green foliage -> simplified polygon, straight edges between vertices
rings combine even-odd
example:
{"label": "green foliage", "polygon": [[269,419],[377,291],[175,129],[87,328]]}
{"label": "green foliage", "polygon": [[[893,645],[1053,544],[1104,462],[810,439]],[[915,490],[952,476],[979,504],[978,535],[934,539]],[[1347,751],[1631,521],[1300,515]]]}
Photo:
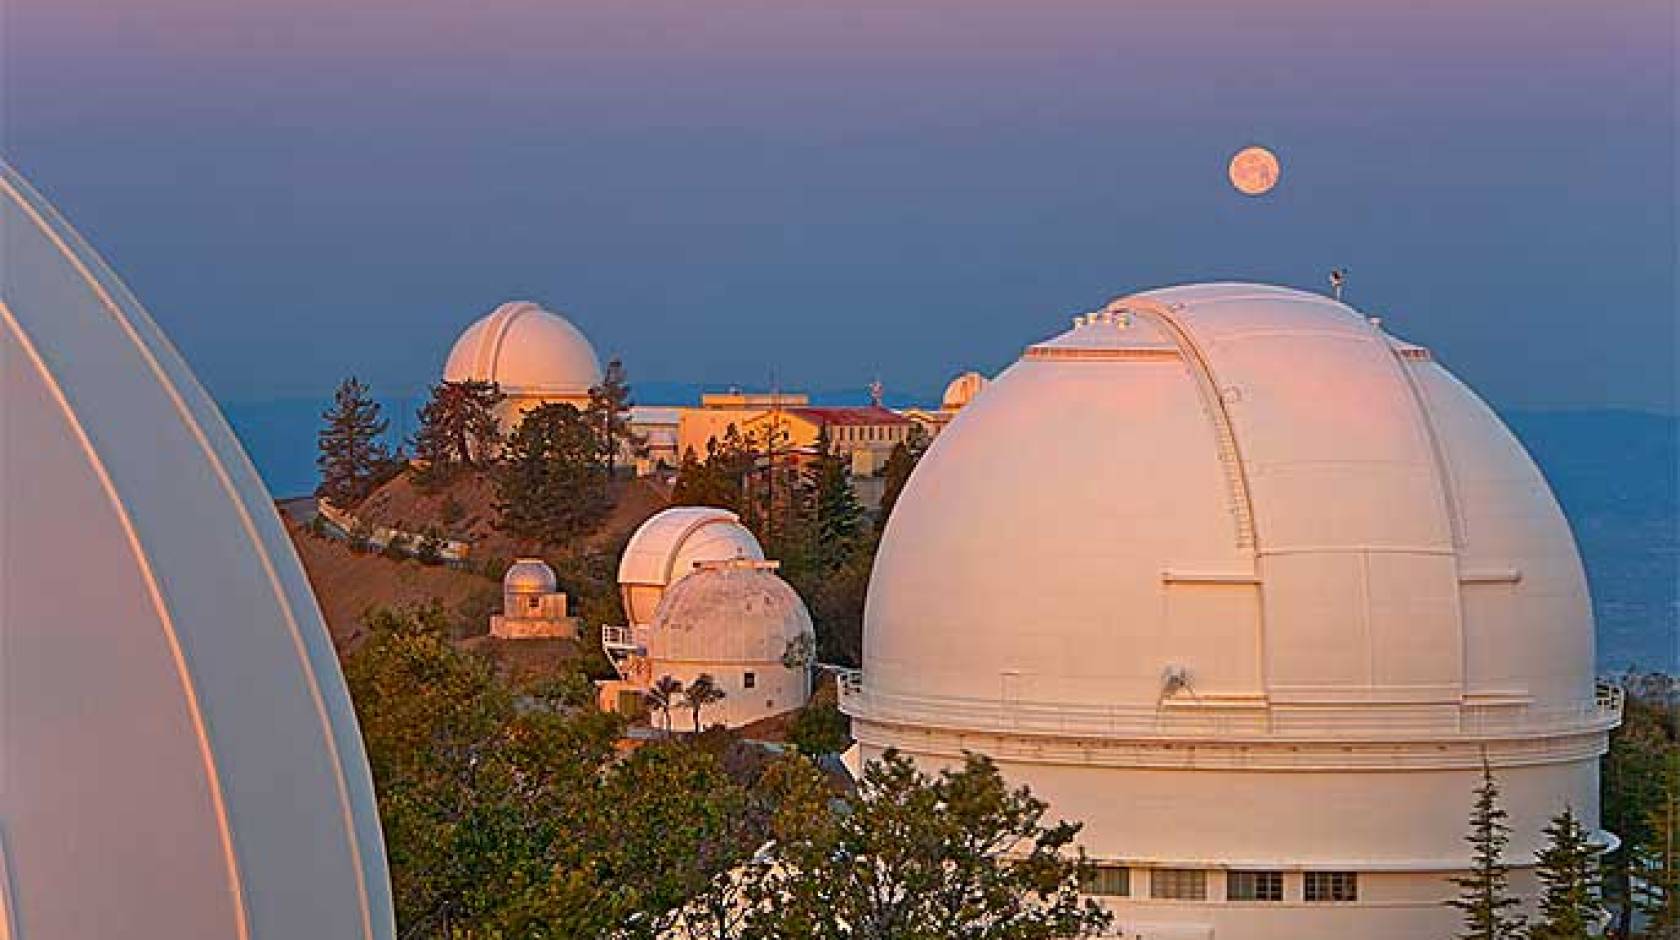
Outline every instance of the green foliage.
{"label": "green foliage", "polygon": [[1602,826],[1620,836],[1623,844],[1605,859],[1604,897],[1614,916],[1614,935],[1629,936],[1635,911],[1634,872],[1639,862],[1639,847],[1651,843],[1651,819],[1663,800],[1663,784],[1668,756],[1677,747],[1676,730],[1680,717],[1675,704],[1680,693],[1672,677],[1653,674],[1625,676],[1620,682],[1626,694],[1623,724],[1611,733],[1609,750],[1601,760]]}
{"label": "green foliage", "polygon": [[833,702],[814,702],[801,709],[796,715],[789,732],[789,740],[801,754],[812,757],[843,752],[852,744],[850,719]]}
{"label": "green foliage", "polygon": [[583,416],[569,404],[545,404],[528,411],[510,438],[496,478],[498,526],[508,533],[542,544],[561,545],[594,529],[610,509],[605,471],[597,461],[595,438]]}
{"label": "green foliage", "polygon": [[1510,893],[1508,868],[1503,858],[1509,839],[1508,813],[1500,804],[1500,790],[1489,766],[1484,760],[1482,782],[1477,788],[1466,840],[1472,851],[1472,865],[1470,873],[1450,880],[1460,889],[1459,897],[1446,903],[1462,912],[1464,928],[1460,935],[1461,940],[1514,940],[1522,935],[1523,923],[1522,916],[1512,913],[1521,901]]}
{"label": "green foliage", "polygon": [[1644,936],[1653,940],[1673,940],[1680,937],[1680,749],[1670,746],[1659,779],[1660,792],[1656,804],[1649,813],[1644,835],[1637,848],[1639,860],[1639,889],[1636,894],[1637,907],[1647,918]]}
{"label": "green foliage", "polygon": [[924,429],[919,424],[912,427],[906,440],[894,445],[882,470],[884,486],[877,518],[877,529],[884,531],[890,516],[912,473],[930,443]]}
{"label": "green foliage", "polygon": [[458,382],[445,381],[433,386],[428,400],[419,413],[419,426],[412,440],[416,457],[424,467],[416,475],[416,481],[427,488],[442,485],[455,477],[461,469],[486,463],[494,454],[503,437],[494,409],[506,398],[495,383],[470,380]]}
{"label": "green foliage", "polygon": [[1065,822],[1044,824],[1047,805],[1024,788],[1011,790],[988,758],[969,754],[963,767],[928,778],[905,757],[890,751],[866,767],[855,796],[836,810],[809,764],[786,762],[777,766],[766,787],[775,793],[772,853],[763,865],[743,873],[753,884],[744,893],[758,903],[743,937],[807,937],[825,940],[952,938],[956,940],[1046,940],[1090,936],[1106,928],[1112,918],[1092,901],[1079,898],[1078,881],[1088,867],[1073,845],[1080,826]]}
{"label": "green foliage", "polygon": [[1528,932],[1529,940],[1592,940],[1601,921],[1602,907],[1599,901],[1600,869],[1597,850],[1572,809],[1567,809],[1552,819],[1545,831],[1547,845],[1539,852],[1537,875],[1542,887],[1538,920]]}
{"label": "green foliage", "polygon": [[318,453],[316,463],[322,479],[316,492],[338,507],[348,509],[362,500],[391,468],[391,455],[382,440],[390,422],[381,416],[381,406],[371,398],[368,387],[354,377],[348,377],[335,390],[333,404],[321,415],[325,424],[318,434]]}
{"label": "green foliage", "polygon": [[746,511],[746,480],[755,463],[754,453],[735,425],[727,426],[723,441],[713,438],[708,440],[704,460],[696,455],[692,448],[687,449],[682,458],[674,485],[672,499],[674,505],[712,506],[738,512]]}
{"label": "green foliage", "polygon": [[408,540],[400,534],[393,532],[387,541],[380,554],[387,559],[400,561],[409,558]]}
{"label": "green foliage", "polygon": [[632,430],[630,419],[633,403],[625,369],[621,360],[614,358],[607,365],[600,384],[589,388],[586,418],[596,437],[596,455],[610,477],[615,470],[617,461],[623,451],[640,452],[644,442]]}
{"label": "green foliage", "polygon": [[864,530],[865,512],[852,487],[849,467],[845,457],[836,452],[825,427],[819,434],[814,458],[806,469],[802,483],[806,510],[810,519],[811,554],[816,566],[826,574],[843,568],[859,549]]}
{"label": "green foliage", "polygon": [[768,812],[752,810],[748,795],[710,751],[674,742],[644,748],[625,761],[615,755],[620,720],[594,709],[592,687],[579,676],[556,677],[523,687],[510,686],[484,659],[460,651],[447,641],[448,618],[435,605],[402,612],[380,611],[369,615],[370,638],[345,664],[378,793],[401,935],[407,937],[542,938],[595,937],[653,938],[681,916],[678,910],[762,843]]}

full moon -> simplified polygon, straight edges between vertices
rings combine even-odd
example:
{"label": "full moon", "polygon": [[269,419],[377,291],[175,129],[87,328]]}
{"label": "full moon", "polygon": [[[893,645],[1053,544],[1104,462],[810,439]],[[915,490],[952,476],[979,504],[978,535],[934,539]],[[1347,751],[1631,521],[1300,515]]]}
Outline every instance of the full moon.
{"label": "full moon", "polygon": [[1231,183],[1240,192],[1249,196],[1263,195],[1273,189],[1280,177],[1280,164],[1275,155],[1264,147],[1250,146],[1236,153],[1231,159],[1228,172]]}

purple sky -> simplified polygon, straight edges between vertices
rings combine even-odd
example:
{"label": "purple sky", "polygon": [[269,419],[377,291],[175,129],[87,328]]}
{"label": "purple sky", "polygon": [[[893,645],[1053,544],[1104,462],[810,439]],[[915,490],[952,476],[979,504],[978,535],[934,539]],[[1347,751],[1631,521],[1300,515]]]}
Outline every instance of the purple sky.
{"label": "purple sky", "polygon": [[[760,383],[773,368],[789,385],[860,388],[878,373],[892,388],[933,392],[959,368],[998,369],[1075,313],[1120,292],[1185,280],[1246,277],[1320,289],[1331,266],[1351,268],[1349,298],[1421,343],[1500,406],[1676,408],[1674,9],[1669,0],[1384,0],[1380,2],[877,0],[406,1],[10,0],[4,5],[4,153],[69,215],[129,281],[217,395],[232,402],[324,393],[352,369],[389,393],[409,393],[431,380],[458,329],[505,298],[530,297],[565,311],[640,380]],[[1254,141],[1281,154],[1284,183],[1265,200],[1238,197],[1223,180],[1227,156]]]}

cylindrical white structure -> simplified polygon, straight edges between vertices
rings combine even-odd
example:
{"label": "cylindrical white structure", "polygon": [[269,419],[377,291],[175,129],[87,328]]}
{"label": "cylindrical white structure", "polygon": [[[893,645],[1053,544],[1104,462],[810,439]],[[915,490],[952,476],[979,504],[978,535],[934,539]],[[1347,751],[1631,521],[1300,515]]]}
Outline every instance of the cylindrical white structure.
{"label": "cylindrical white structure", "polygon": [[1396,339],[1346,306],[1324,297],[1264,285],[1218,284],[1156,290],[1119,300],[1024,354],[942,433],[911,478],[886,530],[867,598],[863,673],[843,683],[842,703],[867,758],[893,746],[935,766],[979,750],[1051,803],[1054,814],[1084,822],[1082,844],[1109,869],[1106,889],[1128,937],[1198,937],[1222,940],[1409,940],[1452,933],[1447,874],[1466,865],[1465,822],[1484,756],[1500,778],[1515,829],[1511,861],[1529,867],[1548,818],[1566,806],[1597,824],[1597,762],[1620,702],[1594,688],[1592,623],[1583,573],[1568,527],[1540,473],[1496,415],[1420,348]]}

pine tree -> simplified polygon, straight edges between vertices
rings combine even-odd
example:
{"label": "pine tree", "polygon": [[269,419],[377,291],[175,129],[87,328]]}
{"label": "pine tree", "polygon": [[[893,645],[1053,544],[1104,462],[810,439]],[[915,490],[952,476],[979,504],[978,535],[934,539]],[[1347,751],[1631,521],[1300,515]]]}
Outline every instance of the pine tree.
{"label": "pine tree", "polygon": [[1599,898],[1600,868],[1597,848],[1590,842],[1589,835],[1571,809],[1567,809],[1553,819],[1545,830],[1548,845],[1539,852],[1537,875],[1542,887],[1538,921],[1529,932],[1529,940],[1591,940],[1604,914]]}
{"label": "pine tree", "polygon": [[895,444],[882,470],[883,492],[877,517],[877,528],[884,531],[889,518],[911,474],[928,447],[928,441],[926,433],[919,424],[912,427],[905,441]]}
{"label": "pine tree", "polygon": [[1648,918],[1643,936],[1651,940],[1680,940],[1680,748],[1671,747],[1663,774],[1661,799],[1650,814],[1646,838],[1638,848],[1641,864],[1641,882],[1638,887],[1638,909]]}
{"label": "pine tree", "polygon": [[1521,903],[1509,890],[1509,871],[1502,858],[1509,839],[1508,813],[1500,804],[1500,789],[1484,758],[1482,781],[1477,790],[1466,839],[1472,850],[1472,868],[1468,875],[1451,879],[1460,890],[1460,897],[1446,903],[1462,912],[1464,924],[1461,940],[1514,940],[1522,934],[1523,919],[1511,911]]}
{"label": "pine tree", "polygon": [[318,454],[316,463],[322,477],[316,493],[339,507],[348,508],[355,505],[369,493],[391,461],[389,450],[381,440],[390,423],[381,416],[381,406],[371,398],[368,387],[352,376],[341,382],[335,392],[333,403],[322,415],[325,425],[318,435]]}
{"label": "pine tree", "polygon": [[865,513],[851,485],[849,468],[843,455],[835,451],[826,426],[820,430],[816,444],[816,456],[806,471],[803,483],[805,507],[811,520],[812,556],[820,569],[831,572],[844,566],[857,550],[863,529]]}
{"label": "pine tree", "polygon": [[545,544],[562,544],[593,529],[604,517],[609,507],[607,483],[602,467],[596,462],[595,439],[583,416],[570,404],[546,404],[528,411],[508,441],[496,478],[498,527],[511,534]]}
{"label": "pine tree", "polygon": [[631,427],[630,418],[632,404],[631,391],[622,362],[617,357],[608,363],[600,383],[589,389],[589,399],[586,414],[596,437],[597,454],[610,477],[615,470],[618,458],[624,449],[639,450],[642,443]]}
{"label": "pine tree", "polygon": [[419,427],[412,439],[416,457],[426,466],[418,478],[423,484],[432,485],[448,481],[460,469],[479,465],[492,458],[503,437],[494,409],[506,398],[495,383],[470,380],[458,382],[444,381],[431,388],[429,399],[419,412]]}

